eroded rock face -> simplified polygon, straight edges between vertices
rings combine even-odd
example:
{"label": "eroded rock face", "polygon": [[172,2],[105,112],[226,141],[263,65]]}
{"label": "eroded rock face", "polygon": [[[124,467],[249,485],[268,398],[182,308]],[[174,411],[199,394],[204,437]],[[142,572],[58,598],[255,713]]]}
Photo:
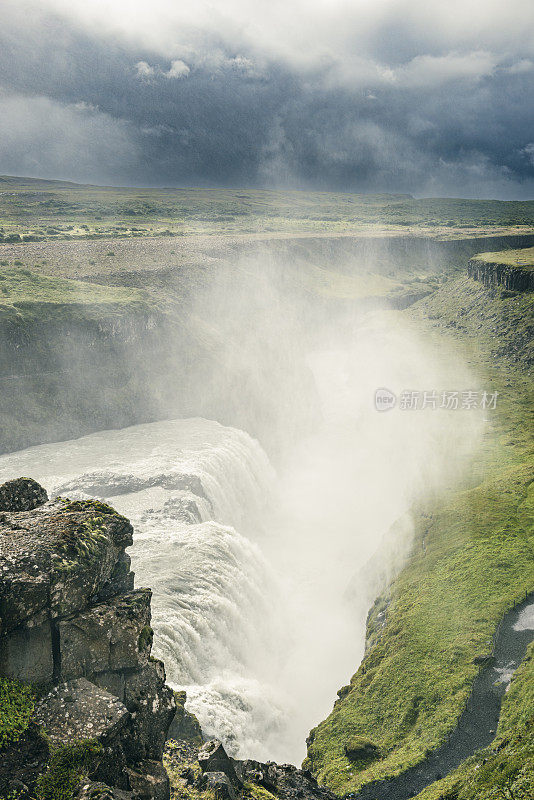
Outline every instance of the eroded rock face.
{"label": "eroded rock face", "polygon": [[501,286],[505,289],[513,291],[524,292],[534,290],[534,270],[531,268],[525,268],[504,263],[489,262],[474,258],[468,262],[468,276],[482,283],[487,287],[492,287]]}
{"label": "eroded rock face", "polygon": [[[95,501],[72,502],[61,497],[49,502],[44,488],[26,478],[0,485],[0,565],[0,676],[53,688],[36,705],[32,726],[42,726],[54,746],[69,746],[80,740],[97,740],[101,745],[85,787],[80,789],[79,799],[96,796],[106,800],[169,800],[169,784],[161,762],[167,731],[177,709],[172,690],[166,686],[164,665],[150,656],[153,635],[150,626],[150,589],[134,589],[134,578],[125,548],[133,542],[130,522],[105,504]],[[31,770],[27,796],[31,796],[38,771],[46,768],[47,748]],[[16,747],[0,752],[0,760],[25,760]],[[10,765],[0,776],[0,797],[9,789]]]}
{"label": "eroded rock face", "polygon": [[57,745],[68,745],[73,739],[94,738],[102,742],[107,742],[115,738],[128,722],[130,718],[129,712],[119,699],[99,688],[84,678],[79,678],[61,684],[55,688],[38,703],[34,716],[35,721],[45,729],[51,741]]}
{"label": "eroded rock face", "polygon": [[185,709],[185,704],[187,697],[185,691],[175,691],[174,695],[176,707],[176,711],[168,731],[168,738],[183,741],[190,741],[198,743],[202,742],[203,738],[202,730],[199,722],[196,716]]}
{"label": "eroded rock face", "polygon": [[103,672],[114,672],[144,667],[147,663],[150,652],[151,636],[142,637],[142,632],[149,627],[151,615],[150,608],[151,592],[147,589],[140,589],[111,599],[106,603],[100,603],[58,623],[61,659],[61,675],[66,678],[77,675],[91,676]]}

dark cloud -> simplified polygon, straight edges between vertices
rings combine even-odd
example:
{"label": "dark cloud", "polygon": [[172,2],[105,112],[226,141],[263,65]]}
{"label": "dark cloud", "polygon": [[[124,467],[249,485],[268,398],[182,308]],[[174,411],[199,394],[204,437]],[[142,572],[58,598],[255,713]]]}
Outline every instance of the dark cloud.
{"label": "dark cloud", "polygon": [[[399,4],[392,4],[390,16],[371,26],[365,37],[337,28],[314,40],[307,51],[296,29],[281,42],[268,29],[246,36],[232,23],[225,19],[216,32],[205,22],[181,31],[180,41],[170,47],[164,26],[147,33],[101,28],[79,15],[60,14],[62,0],[32,4],[6,0],[0,27],[0,171],[97,182],[154,185],[243,185],[512,197],[531,196],[534,184],[534,61],[530,59],[530,43],[511,29],[500,40],[490,27],[474,44],[453,30],[439,33],[422,18],[406,34],[397,16]],[[400,4],[418,10],[420,3]]]}

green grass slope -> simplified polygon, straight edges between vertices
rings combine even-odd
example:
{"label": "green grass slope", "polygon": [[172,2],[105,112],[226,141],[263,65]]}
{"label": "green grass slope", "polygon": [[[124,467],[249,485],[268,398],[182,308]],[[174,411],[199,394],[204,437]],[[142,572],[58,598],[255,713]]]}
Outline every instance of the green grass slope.
{"label": "green grass slope", "polygon": [[452,774],[434,784],[418,795],[419,800],[531,800],[534,796],[534,644],[532,644],[523,663],[514,676],[509,690],[505,696],[496,737],[491,746],[477,753]]}
{"label": "green grass slope", "polygon": [[80,317],[90,314],[105,314],[122,313],[126,310],[147,309],[149,301],[145,293],[136,289],[108,286],[61,278],[42,275],[25,268],[0,266],[0,324],[2,320],[25,317],[49,319],[61,310],[76,312]]}
{"label": "green grass slope", "polygon": [[[503,613],[534,587],[534,465],[532,441],[534,398],[530,379],[520,368],[531,351],[533,294],[511,297],[487,290],[467,278],[452,281],[407,312],[414,324],[439,346],[445,336],[454,343],[459,355],[500,395],[497,409],[490,418],[483,445],[475,458],[467,486],[424,508],[417,521],[412,553],[403,571],[370,613],[369,632],[374,643],[361,667],[344,689],[330,716],[313,731],[307,762],[320,781],[341,794],[356,790],[366,782],[398,774],[421,760],[447,737],[466,703],[477,668],[472,659],[489,652],[492,636]],[[380,758],[356,761],[347,759],[345,748],[356,735],[370,740],[380,749]],[[377,613],[386,609],[386,626],[378,625]]]}

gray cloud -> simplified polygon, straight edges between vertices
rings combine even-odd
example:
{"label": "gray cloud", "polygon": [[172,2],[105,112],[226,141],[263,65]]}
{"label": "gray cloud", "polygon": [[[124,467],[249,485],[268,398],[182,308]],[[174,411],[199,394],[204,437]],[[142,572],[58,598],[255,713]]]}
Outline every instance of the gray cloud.
{"label": "gray cloud", "polygon": [[0,93],[0,173],[5,174],[37,175],[41,177],[69,179],[84,182],[108,182],[115,177],[119,178],[124,169],[136,164],[140,155],[131,132],[129,124],[115,119],[87,103],[64,104],[45,97]]}
{"label": "gray cloud", "polygon": [[155,0],[149,5],[139,0],[83,3],[79,0],[4,0],[0,30],[0,73],[10,104],[1,123],[4,143],[0,148],[0,172],[54,173],[71,179],[157,185],[256,185],[507,197],[532,195],[534,177],[532,138],[534,107],[534,5],[528,0],[475,0],[454,6],[434,0],[355,1],[351,4],[324,1],[224,0],[215,6],[201,2]]}

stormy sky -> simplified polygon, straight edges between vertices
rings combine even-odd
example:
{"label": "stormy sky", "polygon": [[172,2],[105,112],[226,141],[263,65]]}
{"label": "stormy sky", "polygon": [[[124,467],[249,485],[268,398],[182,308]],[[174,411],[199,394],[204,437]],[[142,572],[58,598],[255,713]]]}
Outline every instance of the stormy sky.
{"label": "stormy sky", "polygon": [[0,173],[110,184],[160,186],[247,186],[358,191],[401,191],[417,195],[519,198],[534,197],[534,0],[211,0],[0,0]]}

